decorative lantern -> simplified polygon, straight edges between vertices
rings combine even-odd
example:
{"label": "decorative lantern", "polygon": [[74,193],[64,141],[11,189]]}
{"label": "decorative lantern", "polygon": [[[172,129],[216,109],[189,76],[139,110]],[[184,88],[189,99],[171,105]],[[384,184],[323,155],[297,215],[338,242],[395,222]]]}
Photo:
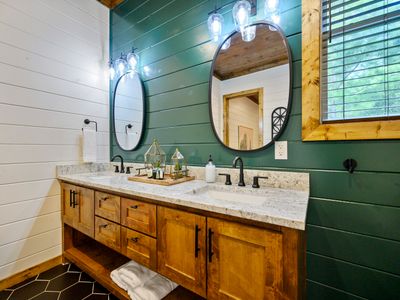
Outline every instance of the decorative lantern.
{"label": "decorative lantern", "polygon": [[145,154],[144,156],[145,162],[145,167],[149,169],[153,169],[160,168],[164,169],[165,168],[166,156],[165,152],[162,150],[157,140],[155,139],[154,139],[152,144]]}
{"label": "decorative lantern", "polygon": [[171,158],[173,166],[172,167],[172,172],[171,172],[174,179],[177,179],[183,177],[183,175],[187,175],[187,167],[186,162],[184,157],[177,148],[176,149],[172,157]]}

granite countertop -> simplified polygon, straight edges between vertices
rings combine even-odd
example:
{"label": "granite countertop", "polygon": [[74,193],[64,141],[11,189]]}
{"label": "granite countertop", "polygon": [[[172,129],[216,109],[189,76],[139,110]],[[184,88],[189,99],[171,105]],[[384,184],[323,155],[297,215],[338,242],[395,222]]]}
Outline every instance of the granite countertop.
{"label": "granite countertop", "polygon": [[[226,186],[220,183],[207,184],[204,180],[195,180],[171,186],[162,186],[130,181],[127,179],[128,175],[109,172],[98,172],[96,173],[64,174],[58,174],[58,179],[64,181],[91,188],[107,190],[111,192],[117,192],[133,196],[148,198],[153,199],[161,203],[169,203],[178,205],[222,214],[301,230],[305,230],[305,222],[309,195],[308,191],[304,191],[270,187],[257,189],[254,189],[249,185],[245,187],[231,186]],[[213,195],[221,192],[234,193],[229,200],[217,199]],[[253,195],[256,196],[255,201],[250,201],[253,199],[241,200]],[[215,194],[204,193],[201,191],[213,190]]]}

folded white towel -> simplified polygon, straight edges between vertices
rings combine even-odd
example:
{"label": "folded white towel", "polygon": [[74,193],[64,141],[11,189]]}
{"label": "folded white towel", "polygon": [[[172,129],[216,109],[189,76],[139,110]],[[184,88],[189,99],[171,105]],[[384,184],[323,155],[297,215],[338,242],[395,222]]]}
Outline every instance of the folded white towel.
{"label": "folded white towel", "polygon": [[82,132],[83,134],[82,140],[83,150],[83,161],[86,162],[96,162],[97,160],[97,132],[93,129],[88,127],[84,127]]}
{"label": "folded white towel", "polygon": [[126,264],[122,266],[118,269],[118,274],[121,279],[126,285],[128,290],[133,289],[138,286],[142,285],[157,274],[149,269],[133,261],[131,261]]}
{"label": "folded white towel", "polygon": [[144,283],[145,284],[134,289],[128,289],[128,294],[132,300],[160,300],[166,296],[175,289],[178,285],[163,276],[157,273],[154,277]]}
{"label": "folded white towel", "polygon": [[116,269],[111,272],[110,276],[113,282],[117,284],[120,288],[126,291],[127,290],[127,286],[126,284],[121,278],[119,274],[118,269]]}

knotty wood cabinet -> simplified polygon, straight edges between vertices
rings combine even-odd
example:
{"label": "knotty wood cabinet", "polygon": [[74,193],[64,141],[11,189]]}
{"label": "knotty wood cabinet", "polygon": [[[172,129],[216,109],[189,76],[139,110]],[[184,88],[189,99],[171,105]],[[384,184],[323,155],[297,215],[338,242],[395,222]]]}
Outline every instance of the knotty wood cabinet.
{"label": "knotty wood cabinet", "polygon": [[[295,300],[304,298],[305,248],[304,233],[298,230],[231,217],[183,207],[168,207],[151,200],[131,199],[62,182],[62,213],[64,225],[64,256],[88,272],[122,299],[128,299],[127,294],[113,284],[109,277],[109,272],[122,261],[132,259],[167,277],[187,289],[207,299],[234,299],[238,300],[279,299]],[[103,267],[102,252],[117,259],[115,263]],[[97,276],[97,269],[104,270]],[[108,252],[103,248],[114,249]]]}
{"label": "knotty wood cabinet", "polygon": [[204,297],[206,296],[206,217],[174,209],[158,206],[157,210],[158,230],[158,242],[157,246],[158,254],[158,272],[162,274],[188,289],[191,290]]}
{"label": "knotty wood cabinet", "polygon": [[62,198],[62,214],[63,222],[85,234],[91,237],[94,237],[94,191],[91,189],[81,187],[69,184],[62,184],[61,188],[62,192],[61,194]]}
{"label": "knotty wood cabinet", "polygon": [[208,279],[207,298],[210,299],[281,299],[283,287],[283,268],[282,233],[258,228],[212,218],[207,218],[208,236],[208,245],[209,249],[208,258]]}

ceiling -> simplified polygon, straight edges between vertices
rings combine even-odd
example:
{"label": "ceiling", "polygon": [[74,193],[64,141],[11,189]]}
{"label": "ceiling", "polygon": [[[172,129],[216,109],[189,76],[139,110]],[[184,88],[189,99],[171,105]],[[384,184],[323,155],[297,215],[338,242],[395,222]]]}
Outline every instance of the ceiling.
{"label": "ceiling", "polygon": [[242,41],[240,33],[236,33],[232,38],[230,48],[224,51],[220,51],[214,66],[214,75],[221,80],[224,80],[271,68],[288,63],[288,51],[280,34],[276,31],[270,31],[267,26],[257,27],[256,38],[251,42],[246,42]]}
{"label": "ceiling", "polygon": [[126,0],[96,0],[99,2],[111,9],[112,9],[124,1]]}

